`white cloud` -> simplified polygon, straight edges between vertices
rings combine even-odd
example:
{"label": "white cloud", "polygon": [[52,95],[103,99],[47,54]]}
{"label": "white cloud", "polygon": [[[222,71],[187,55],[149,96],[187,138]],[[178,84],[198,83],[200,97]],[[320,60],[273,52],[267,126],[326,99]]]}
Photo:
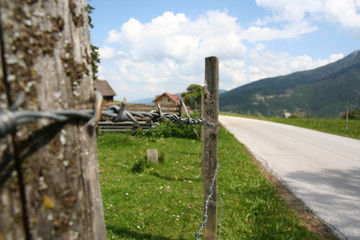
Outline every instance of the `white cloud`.
{"label": "white cloud", "polygon": [[360,11],[360,0],[355,0],[356,10],[359,11]]}
{"label": "white cloud", "polygon": [[[201,16],[195,21],[191,21],[183,14],[174,14],[170,12],[166,12],[162,15],[154,19],[149,23],[142,24],[135,19],[131,19],[121,27],[121,31],[111,30],[107,40],[110,43],[118,42],[124,48],[126,48],[131,58],[136,59],[147,59],[156,61],[168,58],[182,60],[197,51],[201,54],[205,55],[213,53],[225,56],[233,54],[234,50],[241,53],[245,50],[237,34],[237,29],[236,18],[233,18],[222,12],[209,12],[205,15]],[[220,48],[218,47],[225,43],[229,44]]]}
{"label": "white cloud", "polygon": [[105,47],[99,48],[99,50],[100,58],[104,60],[106,59],[110,59],[114,57],[116,54],[116,50],[113,48],[107,46],[103,46]]}
{"label": "white cloud", "polygon": [[337,23],[344,28],[349,29],[358,29],[360,26],[360,0],[290,0],[292,1],[284,0],[256,0],[257,5],[269,9],[272,13],[272,15],[264,18],[257,21],[258,24],[267,24],[270,22],[298,22],[309,21],[314,23],[321,21],[325,21],[333,23]]}
{"label": "white cloud", "polygon": [[332,0],[328,0],[325,5],[324,8],[324,12],[325,18],[327,21],[340,23],[343,27],[352,29],[359,28],[360,28],[360,10],[358,7],[358,3],[356,3],[356,0],[344,0],[340,1]]}
{"label": "white cloud", "polygon": [[[332,55],[329,59],[319,60],[313,59],[309,56],[292,56],[286,53],[275,53],[266,49],[266,45],[260,41],[289,38],[295,38],[299,36],[316,30],[316,27],[305,21],[292,22],[280,29],[263,26],[252,26],[244,30],[237,22],[236,18],[229,16],[227,12],[209,11],[195,19],[189,19],[185,14],[175,14],[171,12],[166,12],[147,23],[142,23],[133,18],[123,24],[119,30],[111,30],[106,41],[106,45],[100,48],[100,53],[102,61],[99,74],[100,78],[108,80],[118,94],[118,98],[125,96],[130,100],[154,96],[164,91],[175,93],[184,91],[188,85],[193,83],[202,84],[204,80],[204,58],[208,56],[217,56],[220,60],[220,89],[230,89],[262,78],[290,73],[296,71],[313,68],[337,59],[343,55]],[[296,19],[303,18],[300,10]],[[268,3],[267,7],[273,6]]]}
{"label": "white cloud", "polygon": [[329,62],[333,62],[342,59],[340,58],[344,58],[344,54],[343,54],[339,53],[341,54],[331,54],[329,60]]}
{"label": "white cloud", "polygon": [[106,40],[107,43],[116,42],[120,40],[120,36],[119,32],[114,29],[110,31]]}
{"label": "white cloud", "polygon": [[269,51],[264,51],[260,53],[256,51],[252,51],[249,55],[250,57],[249,62],[257,64],[255,65],[257,66],[251,65],[246,69],[249,71],[250,80],[255,80],[254,76],[270,77],[287,74],[298,71],[314,69],[314,68],[322,66],[340,59],[344,57],[343,54],[333,54],[327,59],[319,59],[317,60],[307,55],[297,56],[292,56],[289,54],[284,52],[280,53],[276,53]]}
{"label": "white cloud", "polygon": [[306,21],[301,22],[296,22],[285,25],[282,29],[276,28],[265,27],[257,26],[252,26],[245,30],[243,34],[245,39],[252,41],[267,41],[281,39],[291,39],[296,38],[302,35],[316,31],[318,28],[310,24]]}

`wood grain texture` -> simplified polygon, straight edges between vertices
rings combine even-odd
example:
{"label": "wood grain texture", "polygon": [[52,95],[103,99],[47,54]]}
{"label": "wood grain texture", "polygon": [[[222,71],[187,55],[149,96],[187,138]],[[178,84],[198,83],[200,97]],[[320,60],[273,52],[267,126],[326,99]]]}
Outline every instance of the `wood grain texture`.
{"label": "wood grain texture", "polygon": [[[12,137],[10,135],[0,139],[0,239],[24,239],[25,235],[23,218],[22,205],[17,172],[15,168],[14,153],[12,142]],[[7,110],[9,105],[7,93],[7,84],[4,77],[4,63],[3,59],[4,55],[2,54],[3,50],[3,45],[1,42],[0,53],[0,75],[0,111]]]}
{"label": "wood grain texture", "polygon": [[[217,178],[215,175],[218,161],[218,127],[213,127],[203,126],[202,133],[203,133],[202,137],[202,175],[204,179],[204,200],[206,201],[208,196],[212,192],[207,213],[208,218],[204,228],[204,240],[215,240],[217,235],[216,236],[217,220],[216,222],[217,214],[216,200],[217,198]],[[219,87],[219,78],[218,57],[209,57],[205,59],[205,83],[202,108],[202,117],[207,123],[218,124],[219,100],[218,85]],[[211,186],[215,176],[215,180],[212,191],[211,192]]]}
{"label": "wood grain texture", "polygon": [[[0,144],[14,154],[10,157],[12,163],[17,162],[22,178],[16,180],[7,179],[6,183],[19,187],[13,191],[21,193],[12,195],[7,194],[10,190],[7,184],[1,187],[1,199],[11,198],[11,204],[18,201],[25,205],[20,218],[25,218],[23,230],[27,231],[23,236],[6,239],[106,239],[102,202],[100,192],[96,148],[96,136],[93,129],[90,133],[83,122],[59,123],[43,119],[36,122],[18,127],[12,139]],[[86,10],[87,2],[83,0],[63,0],[59,1],[33,0],[1,0],[1,22],[3,30],[1,37],[4,41],[4,53],[6,77],[2,76],[1,93],[8,92],[6,96],[0,95],[1,99],[6,99],[6,103],[2,108],[10,106],[21,92],[25,93],[25,100],[20,108],[35,111],[62,109],[86,109],[93,108],[93,83],[91,69],[88,17]],[[9,218],[6,212],[0,211],[0,230],[2,235],[21,230],[16,223],[15,215]],[[1,161],[6,161],[5,150],[1,146],[0,151]],[[2,200],[1,207],[11,209],[10,203]],[[22,191],[24,199],[19,198]],[[16,176],[16,170],[11,174]]]}

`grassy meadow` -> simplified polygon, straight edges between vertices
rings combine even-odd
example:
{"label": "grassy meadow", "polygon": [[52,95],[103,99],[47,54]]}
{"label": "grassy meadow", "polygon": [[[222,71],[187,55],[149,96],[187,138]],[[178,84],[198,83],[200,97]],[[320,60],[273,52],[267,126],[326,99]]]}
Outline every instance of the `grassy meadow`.
{"label": "grassy meadow", "polygon": [[[203,182],[201,178],[201,143],[198,139],[176,137],[146,136],[132,136],[128,134],[114,133],[108,133],[98,137],[98,149],[100,168],[101,186],[108,239],[132,239],[181,240],[196,239],[195,234],[199,231],[203,217]],[[219,132],[219,153],[220,165],[218,181],[218,192],[222,202],[218,199],[218,223],[222,226],[217,230],[221,234],[218,239],[234,240],[297,239],[319,239],[321,238],[307,231],[300,223],[294,214],[280,198],[276,190],[262,174],[249,152],[229,133],[222,127]],[[146,153],[146,149],[158,149],[160,156],[161,164],[144,166]]]}

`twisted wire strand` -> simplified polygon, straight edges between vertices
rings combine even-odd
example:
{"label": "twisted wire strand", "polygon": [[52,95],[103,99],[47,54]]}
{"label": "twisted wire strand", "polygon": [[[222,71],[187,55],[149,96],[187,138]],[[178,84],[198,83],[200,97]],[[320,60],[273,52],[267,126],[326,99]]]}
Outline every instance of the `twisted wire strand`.
{"label": "twisted wire strand", "polygon": [[[9,110],[1,111],[0,114],[0,138],[4,137],[8,134],[16,130],[16,127],[20,125],[36,121],[41,118],[50,119],[56,121],[85,120],[88,120],[88,125],[96,113],[96,110],[90,109],[83,110],[64,110],[42,111]],[[150,112],[130,111],[125,110],[125,103],[120,107],[117,105],[111,105],[105,110],[101,110],[101,115],[104,116],[110,117],[111,121],[116,122],[133,121],[131,122],[137,123],[138,122],[135,117],[142,118],[150,118],[149,122],[158,122],[164,120],[168,120],[176,124],[201,125],[206,125],[210,127],[215,127],[218,125],[216,124],[209,123],[202,119],[185,118],[181,118],[174,114],[162,113],[161,108]]]}
{"label": "twisted wire strand", "polygon": [[[75,110],[64,110],[42,111],[35,111],[17,110],[21,104],[24,98],[22,95],[17,99],[13,106],[11,106],[9,110],[0,111],[0,139],[15,131],[17,126],[28,123],[34,122],[42,118],[49,119],[60,122],[75,120],[82,120],[87,121],[87,126],[94,127],[101,118],[101,116],[107,116],[114,122],[118,122],[131,121],[137,124],[138,120],[134,117],[143,118],[151,118],[147,122],[155,123],[160,121],[167,120],[175,124],[198,125],[205,125],[209,127],[214,128],[218,126],[218,123],[210,123],[203,119],[192,118],[188,117],[182,118],[175,114],[163,113],[160,107],[156,110],[148,112],[138,111],[131,111],[125,110],[125,103],[120,106],[116,105],[110,105],[107,109],[103,110],[100,109],[102,100],[102,96],[96,92],[95,95],[95,109]],[[210,193],[205,201],[204,218],[200,228],[196,234],[196,239],[200,239],[200,235],[208,219],[207,212],[209,203],[214,191],[214,186],[219,167],[219,161],[217,164],[210,188]],[[221,230],[220,232],[219,238],[221,235]]]}
{"label": "twisted wire strand", "polygon": [[204,219],[199,229],[195,235],[196,239],[197,240],[201,240],[201,233],[205,226],[208,220],[208,210],[210,202],[210,200],[212,197],[214,193],[214,188],[218,173],[219,167],[220,165],[219,160],[217,160],[216,167],[211,183],[209,190],[209,193],[206,198],[205,202],[203,219]]}

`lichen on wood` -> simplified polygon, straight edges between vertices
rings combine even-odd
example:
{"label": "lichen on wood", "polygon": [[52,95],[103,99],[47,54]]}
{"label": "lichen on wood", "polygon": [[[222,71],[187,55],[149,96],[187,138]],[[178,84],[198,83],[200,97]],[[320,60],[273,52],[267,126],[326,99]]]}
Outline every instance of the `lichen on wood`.
{"label": "lichen on wood", "polygon": [[[40,120],[17,128],[13,137],[9,137],[0,140],[0,164],[7,165],[10,170],[0,191],[0,208],[7,211],[0,211],[0,239],[31,239],[106,239],[99,184],[96,157],[96,142],[95,135],[89,135],[86,126],[81,122],[62,123],[49,120]],[[3,75],[0,82],[0,109],[9,108],[21,92],[25,93],[25,100],[21,105],[21,109],[36,111],[59,109],[80,109],[92,107],[92,99],[93,83],[89,55],[90,44],[86,22],[87,17],[85,0],[25,0],[0,0],[1,21],[5,50],[2,54],[7,72],[6,79]],[[15,170],[13,165],[15,156],[19,161],[19,171]],[[22,192],[24,199],[19,198]],[[21,172],[22,180],[18,179]]]}
{"label": "lichen on wood", "polygon": [[77,6],[74,2],[74,0],[69,0],[69,7],[71,15],[73,22],[76,27],[80,27],[84,26],[84,17],[81,13],[77,14]]}
{"label": "lichen on wood", "polygon": [[65,52],[63,56],[62,55],[62,60],[64,68],[66,74],[70,79],[71,81],[72,91],[75,96],[79,96],[79,88],[81,88],[82,78],[83,80],[84,75],[89,76],[89,69],[87,68],[85,63],[80,63],[75,61],[73,54],[72,56],[73,50],[73,45],[69,43],[65,47]]}

